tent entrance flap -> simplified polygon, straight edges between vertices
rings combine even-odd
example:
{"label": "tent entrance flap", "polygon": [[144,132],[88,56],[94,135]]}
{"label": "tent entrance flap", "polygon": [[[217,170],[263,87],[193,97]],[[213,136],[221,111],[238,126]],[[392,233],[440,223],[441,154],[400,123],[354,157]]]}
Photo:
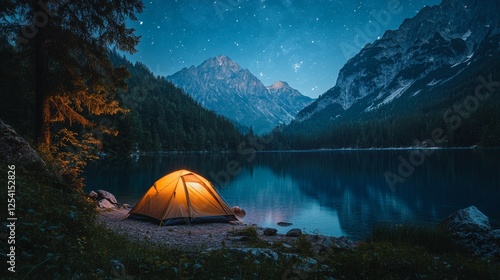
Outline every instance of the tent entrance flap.
{"label": "tent entrance flap", "polygon": [[192,218],[193,216],[192,211],[192,207],[188,190],[186,184],[185,180],[183,175],[181,178],[184,188],[186,199],[187,206],[189,213],[189,217]]}

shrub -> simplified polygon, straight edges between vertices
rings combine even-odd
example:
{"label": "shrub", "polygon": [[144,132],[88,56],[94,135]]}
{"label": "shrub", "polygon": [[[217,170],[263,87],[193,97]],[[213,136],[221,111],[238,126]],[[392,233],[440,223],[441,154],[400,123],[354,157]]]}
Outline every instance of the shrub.
{"label": "shrub", "polygon": [[436,227],[432,227],[417,225],[394,225],[382,224],[384,225],[379,225],[374,228],[370,240],[377,242],[389,242],[393,244],[405,244],[425,247],[425,248],[434,253],[463,253],[463,248],[451,240],[451,234],[444,229]]}

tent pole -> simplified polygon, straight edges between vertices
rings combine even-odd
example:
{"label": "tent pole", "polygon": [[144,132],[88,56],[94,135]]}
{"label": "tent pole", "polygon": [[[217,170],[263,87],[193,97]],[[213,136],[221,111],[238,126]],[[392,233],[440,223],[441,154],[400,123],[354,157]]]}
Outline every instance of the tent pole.
{"label": "tent pole", "polygon": [[184,176],[181,176],[181,179],[184,187],[187,203],[188,208],[189,212],[189,218],[187,218],[185,219],[187,223],[187,224],[191,225],[190,219],[192,219],[193,218],[191,202],[190,203],[189,193],[187,189],[185,179],[184,181]]}

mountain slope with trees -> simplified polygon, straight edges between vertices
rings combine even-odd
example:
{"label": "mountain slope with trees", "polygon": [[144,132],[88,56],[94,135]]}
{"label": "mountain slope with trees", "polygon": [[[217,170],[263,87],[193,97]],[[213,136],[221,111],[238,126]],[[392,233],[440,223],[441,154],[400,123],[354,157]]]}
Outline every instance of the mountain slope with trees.
{"label": "mountain slope with trees", "polygon": [[[205,109],[189,96],[162,77],[157,77],[142,63],[133,64],[115,51],[106,52],[114,66],[129,71],[129,77],[125,79],[127,90],[116,93],[116,101],[120,103],[126,113],[97,118],[85,115],[91,120],[97,122],[99,126],[116,131],[118,135],[97,134],[98,138],[103,141],[103,152],[115,155],[128,155],[137,149],[141,151],[200,151],[204,150],[213,151],[236,150],[243,138],[232,122],[210,110]],[[30,71],[32,64],[24,60],[9,43],[4,40],[0,52],[1,61],[0,68],[1,73],[0,88],[0,118],[11,124],[29,139],[33,139],[35,108],[34,110],[35,99],[31,81],[24,79],[25,72]],[[61,128],[57,125],[53,128]]]}
{"label": "mountain slope with trees", "polygon": [[128,90],[120,94],[121,102],[131,111],[128,115],[112,117],[112,122],[117,125],[121,135],[115,138],[107,137],[104,145],[107,151],[119,153],[128,153],[137,143],[137,148],[142,151],[219,151],[236,150],[242,140],[242,136],[232,123],[226,118],[204,108],[192,98],[164,78],[155,76],[144,64],[140,63],[133,64],[116,53],[111,53],[113,64],[125,67],[132,74],[127,80]]}
{"label": "mountain slope with trees", "polygon": [[[397,30],[387,31],[383,37],[366,46],[341,69],[336,85],[299,113],[294,121],[283,130],[281,146],[296,149],[358,147],[394,147],[422,145],[443,146],[500,146],[500,128],[497,121],[500,116],[500,100],[498,93],[500,82],[499,68],[500,64],[500,22],[494,12],[499,8],[498,3],[479,1],[453,1],[445,0],[439,5],[424,8],[413,18],[405,20]],[[432,138],[434,130],[439,137]]]}

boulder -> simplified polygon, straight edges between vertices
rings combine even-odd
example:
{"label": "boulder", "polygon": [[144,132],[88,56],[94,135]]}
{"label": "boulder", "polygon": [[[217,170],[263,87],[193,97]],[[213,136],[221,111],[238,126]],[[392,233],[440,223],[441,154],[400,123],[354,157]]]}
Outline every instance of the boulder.
{"label": "boulder", "polygon": [[297,228],[294,228],[287,232],[286,236],[289,237],[297,237],[301,235],[302,234],[302,230]]}
{"label": "boulder", "polygon": [[100,208],[111,209],[111,208],[115,208],[115,205],[111,203],[111,202],[106,199],[102,199],[97,202],[97,206]]}
{"label": "boulder", "polygon": [[246,216],[246,211],[238,206],[235,206],[231,208],[231,209],[235,215],[239,217],[243,217]]}
{"label": "boulder", "polygon": [[263,230],[263,234],[267,236],[273,236],[277,235],[277,229],[271,228],[266,228]]}
{"label": "boulder", "polygon": [[283,226],[284,227],[294,225],[292,223],[286,222],[278,222],[277,225],[279,226]]}
{"label": "boulder", "polygon": [[99,195],[99,199],[105,199],[114,204],[116,204],[118,203],[114,195],[109,192],[108,192],[104,190],[98,190],[97,193]]}
{"label": "boulder", "polygon": [[97,200],[99,196],[95,191],[90,191],[88,195],[88,197],[92,199]]}
{"label": "boulder", "polygon": [[302,259],[302,263],[296,266],[294,270],[298,275],[302,275],[310,273],[314,271],[314,270],[318,270],[318,261],[315,259],[309,257],[305,257],[307,258]]}
{"label": "boulder", "polygon": [[458,211],[451,215],[440,224],[440,226],[450,231],[455,242],[461,245],[473,254],[483,258],[496,258],[500,261],[500,250],[499,243],[497,238],[499,234],[498,230],[492,230],[489,222],[489,218],[480,211],[474,206],[469,207]]}
{"label": "boulder", "polygon": [[491,231],[491,227],[489,223],[489,218],[480,211],[474,206],[470,206],[470,207],[460,210],[452,214],[445,220],[440,224],[443,226],[453,232],[463,233],[476,232],[486,233]]}
{"label": "boulder", "polygon": [[263,256],[268,259],[272,260],[276,260],[275,261],[279,259],[279,254],[274,251],[270,249],[262,248],[232,248],[234,249],[230,249],[230,251],[235,252],[241,252],[246,254],[250,254],[256,257],[259,256]]}
{"label": "boulder", "polygon": [[[333,242],[333,246],[336,248],[349,249],[353,249],[357,246],[356,242],[352,240],[347,237],[343,236],[342,236],[338,238],[333,237],[331,238]],[[323,244],[328,244],[329,242],[325,240],[324,242],[323,240]]]}
{"label": "boulder", "polygon": [[490,233],[490,234],[492,237],[496,242],[496,243],[500,245],[500,229],[495,229],[497,230],[492,230]]}
{"label": "boulder", "polygon": [[316,259],[309,257],[305,257],[298,254],[292,253],[284,253],[283,256],[286,260],[294,259],[299,261],[290,269],[287,269],[283,275],[283,279],[308,279],[312,278],[317,279],[332,279],[325,276],[321,278],[313,277],[310,273],[318,272],[322,275],[332,275],[333,271],[326,265],[321,265]]}
{"label": "boulder", "polygon": [[126,280],[130,279],[131,280],[135,278],[135,277],[132,276],[127,274],[125,266],[118,260],[111,260],[110,262],[111,270],[111,274],[117,279]]}
{"label": "boulder", "polygon": [[16,131],[10,126],[6,124],[0,119],[0,161],[4,162],[11,165],[14,164],[17,166],[23,167],[28,170],[39,169],[46,170],[47,167],[45,163],[42,159],[33,148],[32,149],[25,139],[18,135]]}

